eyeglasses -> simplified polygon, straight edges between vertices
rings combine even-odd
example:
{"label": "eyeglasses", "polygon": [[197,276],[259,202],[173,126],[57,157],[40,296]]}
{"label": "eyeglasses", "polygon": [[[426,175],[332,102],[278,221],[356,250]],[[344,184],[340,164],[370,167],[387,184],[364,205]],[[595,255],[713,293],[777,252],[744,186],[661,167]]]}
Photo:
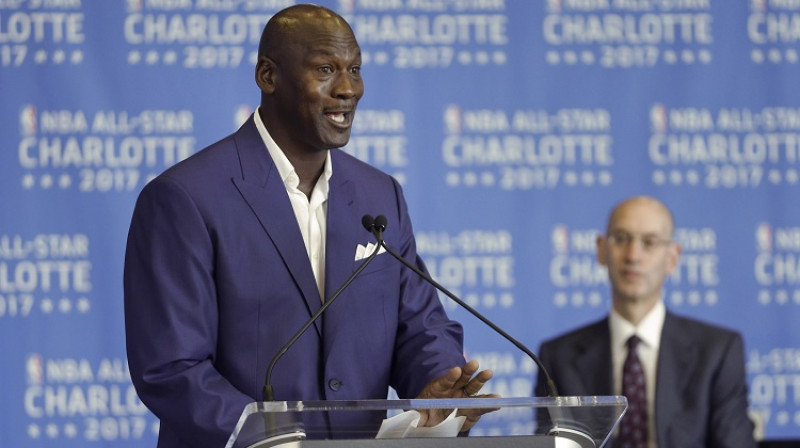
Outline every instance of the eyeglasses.
{"label": "eyeglasses", "polygon": [[654,250],[659,247],[666,246],[672,243],[672,239],[664,239],[654,235],[636,236],[626,232],[619,231],[606,235],[607,240],[612,246],[620,248],[627,247],[638,239],[640,242],[643,249],[649,252]]}

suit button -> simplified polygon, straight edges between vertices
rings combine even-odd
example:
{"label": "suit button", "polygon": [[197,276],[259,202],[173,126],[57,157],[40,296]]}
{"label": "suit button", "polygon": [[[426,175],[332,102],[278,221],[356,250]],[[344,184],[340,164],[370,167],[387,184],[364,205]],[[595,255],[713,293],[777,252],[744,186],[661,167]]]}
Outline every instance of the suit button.
{"label": "suit button", "polygon": [[340,380],[333,378],[335,379],[330,379],[328,383],[330,389],[334,391],[338,391],[340,388],[342,384]]}

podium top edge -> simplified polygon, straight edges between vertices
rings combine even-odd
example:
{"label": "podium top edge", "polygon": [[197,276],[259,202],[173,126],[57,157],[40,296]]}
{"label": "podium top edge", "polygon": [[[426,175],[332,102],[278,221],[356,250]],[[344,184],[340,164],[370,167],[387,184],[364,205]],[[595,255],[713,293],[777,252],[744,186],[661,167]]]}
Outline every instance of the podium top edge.
{"label": "podium top edge", "polygon": [[371,410],[414,409],[458,408],[484,408],[489,407],[506,408],[511,407],[544,408],[562,407],[569,408],[598,407],[627,407],[627,399],[623,396],[562,396],[558,397],[470,398],[434,399],[340,400],[296,401],[253,402],[249,405],[264,411],[313,411],[350,409]]}

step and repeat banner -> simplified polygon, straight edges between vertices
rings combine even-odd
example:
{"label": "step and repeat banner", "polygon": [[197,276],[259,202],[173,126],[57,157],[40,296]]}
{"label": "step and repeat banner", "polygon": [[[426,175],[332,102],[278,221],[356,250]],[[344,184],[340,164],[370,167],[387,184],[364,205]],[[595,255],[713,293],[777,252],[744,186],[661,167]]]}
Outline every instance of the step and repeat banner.
{"label": "step and repeat banner", "polygon": [[[396,177],[404,185],[421,251],[434,277],[535,351],[542,340],[605,315],[610,303],[606,271],[595,262],[594,241],[614,203],[637,193],[657,196],[673,209],[684,254],[664,293],[668,309],[742,331],[745,339],[751,411],[760,418],[765,438],[800,438],[800,87],[800,0],[329,0],[318,2],[339,12],[350,22],[362,47],[366,89],[346,151]],[[127,371],[123,323],[122,270],[127,229],[137,193],[156,174],[236,129],[259,103],[253,70],[261,28],[274,12],[295,2],[279,0],[0,0],[0,332],[3,366],[0,370],[0,442],[7,447],[153,447],[160,424],[137,398]],[[466,353],[496,371],[491,390],[506,396],[530,396],[536,372],[531,360],[444,297],[446,309],[466,326]],[[493,428],[524,430],[532,421],[492,421]]]}

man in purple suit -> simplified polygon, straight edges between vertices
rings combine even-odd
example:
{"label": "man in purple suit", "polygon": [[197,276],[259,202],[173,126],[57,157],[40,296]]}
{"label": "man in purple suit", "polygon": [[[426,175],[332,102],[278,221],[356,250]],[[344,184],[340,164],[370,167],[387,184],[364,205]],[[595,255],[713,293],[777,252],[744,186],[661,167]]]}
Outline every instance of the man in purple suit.
{"label": "man in purple suit", "polygon": [[[171,168],[146,186],[137,201],[129,233],[124,278],[127,347],[132,380],[142,400],[161,420],[159,447],[224,446],[246,404],[261,400],[267,365],[280,348],[363,262],[364,247],[375,240],[360,224],[363,214],[385,215],[389,222],[384,236],[388,245],[424,269],[416,251],[412,229],[401,187],[393,178],[338,150],[348,142],[357,104],[363,93],[360,50],[350,26],[332,10],[310,5],[297,5],[279,12],[265,25],[254,77],[261,92],[261,105],[238,131]],[[476,361],[464,363],[461,325],[447,318],[434,288],[387,254],[379,254],[277,364],[272,380],[276,400],[340,400],[385,398],[390,386],[403,398],[461,398],[477,394],[492,372],[480,371]],[[332,417],[313,425],[378,424],[373,417],[360,422],[344,422]],[[466,430],[480,417],[478,411],[467,414]],[[427,424],[435,424],[441,416],[429,415]]]}

